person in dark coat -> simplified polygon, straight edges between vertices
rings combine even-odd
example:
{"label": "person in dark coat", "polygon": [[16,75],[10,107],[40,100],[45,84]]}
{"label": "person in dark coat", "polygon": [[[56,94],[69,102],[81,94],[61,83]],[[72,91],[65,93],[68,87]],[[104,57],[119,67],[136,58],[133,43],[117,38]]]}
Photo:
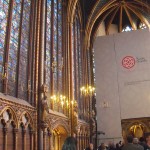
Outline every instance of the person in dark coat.
{"label": "person in dark coat", "polygon": [[108,150],[116,150],[114,143],[110,143],[109,146]]}
{"label": "person in dark coat", "polygon": [[105,144],[104,143],[100,143],[102,144],[98,147],[98,150],[107,150],[107,148]]}
{"label": "person in dark coat", "polygon": [[133,140],[133,144],[135,144],[139,149],[140,150],[144,150],[144,147],[139,144],[139,142],[138,138],[134,138]]}
{"label": "person in dark coat", "polygon": [[122,150],[139,150],[139,148],[135,145],[133,143],[133,139],[132,135],[129,135],[127,138],[127,143],[123,146]]}
{"label": "person in dark coat", "polygon": [[146,136],[146,144],[144,148],[144,150],[150,150],[150,134],[149,132]]}
{"label": "person in dark coat", "polygon": [[146,142],[144,137],[140,137],[139,140],[139,144],[145,148],[146,146]]}
{"label": "person in dark coat", "polygon": [[63,145],[62,150],[76,150],[76,141],[74,137],[68,137],[65,141]]}
{"label": "person in dark coat", "polygon": [[84,150],[94,150],[94,147],[92,143],[89,143],[89,147],[88,147]]}

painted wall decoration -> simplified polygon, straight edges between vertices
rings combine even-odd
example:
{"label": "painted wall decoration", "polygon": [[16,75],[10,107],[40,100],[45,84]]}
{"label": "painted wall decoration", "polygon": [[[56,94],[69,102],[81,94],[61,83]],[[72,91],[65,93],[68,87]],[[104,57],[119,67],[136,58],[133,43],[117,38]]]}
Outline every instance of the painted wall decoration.
{"label": "painted wall decoration", "polygon": [[127,69],[133,68],[135,65],[135,58],[132,56],[125,56],[122,60],[122,66]]}

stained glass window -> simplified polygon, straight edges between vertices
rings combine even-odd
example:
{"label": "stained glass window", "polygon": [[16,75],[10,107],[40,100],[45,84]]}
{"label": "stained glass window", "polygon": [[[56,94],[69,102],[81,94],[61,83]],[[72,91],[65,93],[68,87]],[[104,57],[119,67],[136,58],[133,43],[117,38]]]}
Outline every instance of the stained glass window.
{"label": "stained glass window", "polygon": [[[0,30],[1,34],[0,35],[0,72],[2,72],[2,64],[9,62],[6,69],[8,73],[7,76],[7,93],[10,95],[18,97],[18,98],[27,99],[27,80],[28,82],[27,75],[28,72],[27,67],[28,63],[29,43],[29,38],[31,33],[29,33],[31,21],[31,1],[29,0],[15,0],[10,4],[9,5],[9,0],[0,0],[0,22],[1,20]],[[6,60],[4,60],[4,46],[6,42],[7,48],[6,50],[5,48],[5,58]],[[8,37],[6,39],[6,33],[10,33],[10,37],[9,38],[9,34],[7,35]],[[10,19],[9,20],[10,25],[8,26],[7,22],[8,20],[6,19]],[[8,59],[7,60],[7,55],[8,55]],[[9,14],[8,16],[8,12],[9,10]]]}
{"label": "stained glass window", "polygon": [[15,79],[16,75],[17,59],[18,47],[19,33],[20,21],[21,17],[20,19],[21,9],[21,0],[16,0],[15,2],[14,0],[14,5],[12,17],[11,35],[10,40],[9,58],[8,65],[8,94],[15,96],[16,88],[14,88],[14,86],[16,83],[16,77]]}
{"label": "stained glass window", "polygon": [[30,20],[30,16],[31,2],[28,0],[24,0],[23,14],[22,19],[22,24],[21,41],[20,41],[21,43],[19,64],[19,93],[18,97],[21,98],[27,98],[27,92],[25,92],[27,88],[25,88],[27,84],[27,74],[28,70],[27,69],[28,59],[29,43],[29,36]]}
{"label": "stained glass window", "polygon": [[51,70],[51,15],[52,11],[51,11],[52,9],[51,0],[47,0],[46,15],[47,13],[46,20],[46,58],[45,65],[46,79],[46,83],[48,86],[50,90],[50,84],[51,80],[50,76]]}
{"label": "stained glass window", "polygon": [[82,58],[81,47],[81,26],[79,18],[77,12],[76,13],[76,14],[72,30],[72,35],[73,39],[72,39],[73,55],[73,71],[74,77],[73,75],[74,80],[73,78],[74,84],[74,97],[75,99],[78,103],[79,110],[79,114],[83,113],[84,110],[82,109],[83,103],[82,98],[80,94],[80,88],[82,85],[82,60],[81,56]]}
{"label": "stained glass window", "polygon": [[49,88],[49,93],[52,97],[52,95],[56,95],[57,99],[53,104],[53,108],[54,110],[62,112],[62,110],[60,102],[58,99],[58,98],[62,93],[62,70],[63,64],[62,45],[62,0],[47,0],[46,13],[47,14],[46,21],[46,46],[45,57],[46,55],[45,62],[45,77],[46,77],[45,81]]}
{"label": "stained glass window", "polygon": [[148,27],[143,23],[142,22],[139,24],[139,28],[142,29],[146,29]]}
{"label": "stained glass window", "polygon": [[[54,35],[53,34],[54,47],[53,51],[54,61],[56,61],[57,62],[57,66],[58,68],[58,36],[57,38],[58,34],[58,19],[57,21],[58,17],[58,13],[57,0],[54,0],[54,24],[53,28],[54,32],[53,31]],[[57,75],[58,71],[57,73],[58,70],[55,70],[57,71],[53,74],[54,76],[54,93],[57,93],[58,85]]]}
{"label": "stained glass window", "polygon": [[126,32],[134,30],[131,28],[133,27],[127,26],[126,26],[122,31],[122,32]]}
{"label": "stained glass window", "polygon": [[[9,4],[9,0],[0,0],[0,73],[3,73],[4,72],[3,65],[4,48],[5,42],[6,31],[7,23],[8,16]],[[2,91],[2,83],[0,80],[0,91]]]}

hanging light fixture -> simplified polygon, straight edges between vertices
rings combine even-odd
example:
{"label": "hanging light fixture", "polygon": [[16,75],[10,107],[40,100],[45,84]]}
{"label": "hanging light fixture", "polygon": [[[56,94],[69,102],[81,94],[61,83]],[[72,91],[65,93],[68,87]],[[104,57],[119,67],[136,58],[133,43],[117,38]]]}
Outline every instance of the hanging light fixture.
{"label": "hanging light fixture", "polygon": [[80,88],[81,94],[87,96],[85,95],[90,95],[90,96],[94,94],[95,90],[95,87],[94,87],[90,85],[86,85],[88,86],[83,86]]}

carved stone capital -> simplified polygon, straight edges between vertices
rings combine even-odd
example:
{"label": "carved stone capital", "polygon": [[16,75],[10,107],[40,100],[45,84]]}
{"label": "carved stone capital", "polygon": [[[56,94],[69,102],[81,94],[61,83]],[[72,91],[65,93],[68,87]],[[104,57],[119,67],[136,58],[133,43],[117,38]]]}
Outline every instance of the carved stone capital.
{"label": "carved stone capital", "polygon": [[17,128],[13,128],[15,129],[13,130],[15,134],[17,134],[19,130]]}
{"label": "carved stone capital", "polygon": [[4,134],[7,134],[8,130],[7,126],[6,128],[5,126],[3,129]]}
{"label": "carved stone capital", "polygon": [[45,84],[44,83],[41,87],[40,91],[42,92],[40,93],[47,93],[48,91],[48,86]]}
{"label": "carved stone capital", "polygon": [[46,122],[42,121],[41,124],[41,128],[44,132],[45,130],[48,126],[48,124]]}

